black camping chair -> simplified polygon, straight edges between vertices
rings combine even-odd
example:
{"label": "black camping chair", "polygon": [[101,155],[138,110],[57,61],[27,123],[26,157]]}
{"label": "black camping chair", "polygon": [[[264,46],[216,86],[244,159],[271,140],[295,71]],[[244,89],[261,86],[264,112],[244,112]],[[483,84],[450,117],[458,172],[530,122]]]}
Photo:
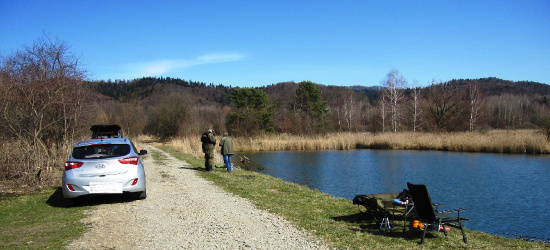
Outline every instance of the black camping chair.
{"label": "black camping chair", "polygon": [[[378,194],[356,195],[353,200],[353,204],[363,206],[365,210],[363,212],[369,215],[376,223],[380,223],[380,230],[385,229],[388,225],[383,224],[388,221],[387,219],[390,213],[389,208],[392,199],[397,196],[397,194],[389,193],[384,193],[382,194]],[[387,228],[391,230],[391,227]]]}
{"label": "black camping chair", "polygon": [[[403,219],[403,226],[411,209],[407,206],[397,206],[392,202],[396,199],[401,199],[401,198],[405,199],[408,194],[408,190],[404,190],[404,192],[400,193],[382,193],[376,194],[356,195],[353,200],[353,204],[356,205],[363,206],[365,209],[364,213],[371,216],[377,224],[380,223],[379,230],[388,230],[391,232],[393,228],[393,221],[399,217]],[[403,228],[403,232],[405,232],[405,225]],[[391,217],[392,221],[389,221]],[[407,194],[404,194],[405,191]]]}
{"label": "black camping chair", "polygon": [[[444,204],[432,204],[431,198],[425,185],[418,185],[407,183],[408,188],[413,200],[416,214],[420,222],[425,224],[422,237],[420,244],[423,244],[427,230],[430,228],[430,230],[438,232],[443,231],[446,237],[447,235],[446,225],[453,226],[460,228],[462,233],[464,243],[467,243],[467,239],[464,230],[462,222],[469,219],[460,217],[460,211],[465,210],[464,208],[443,211],[439,212],[437,207]],[[452,214],[453,212],[457,212],[456,216]]]}

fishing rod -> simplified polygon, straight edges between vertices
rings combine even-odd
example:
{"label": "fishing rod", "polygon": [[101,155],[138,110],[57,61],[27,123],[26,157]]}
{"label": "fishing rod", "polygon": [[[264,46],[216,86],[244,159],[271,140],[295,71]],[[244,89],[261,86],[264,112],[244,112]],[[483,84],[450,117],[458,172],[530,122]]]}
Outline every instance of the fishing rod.
{"label": "fishing rod", "polygon": [[254,161],[250,160],[249,160],[251,163],[255,165],[257,169],[262,170],[266,169],[265,168],[264,166]]}
{"label": "fishing rod", "polygon": [[260,170],[264,170],[265,168],[264,166],[256,162],[251,160],[246,156],[239,157],[239,161],[242,165],[246,165],[248,162],[254,168]]}

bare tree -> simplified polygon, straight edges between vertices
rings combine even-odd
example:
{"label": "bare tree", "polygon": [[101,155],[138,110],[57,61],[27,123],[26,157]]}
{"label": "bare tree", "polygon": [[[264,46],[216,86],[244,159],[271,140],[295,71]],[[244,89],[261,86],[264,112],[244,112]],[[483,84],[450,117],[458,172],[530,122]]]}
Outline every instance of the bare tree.
{"label": "bare tree", "polygon": [[386,109],[387,104],[385,91],[387,91],[384,89],[381,94],[380,97],[380,102],[379,109],[382,127],[382,132],[385,132],[386,130],[386,115],[387,117],[386,111],[387,107]]}
{"label": "bare tree", "polygon": [[477,83],[478,82],[474,82],[469,84],[469,103],[470,109],[469,130],[471,132],[473,132],[475,128],[475,125],[480,115],[480,110],[483,104],[484,100],[482,97],[482,94]]}
{"label": "bare tree", "polygon": [[456,86],[449,83],[441,83],[436,84],[434,80],[432,83],[426,90],[426,98],[428,115],[438,130],[449,129],[450,125],[458,126],[460,116],[464,109],[462,99],[463,94],[460,91]]}
{"label": "bare tree", "polygon": [[0,104],[1,122],[6,134],[22,143],[25,147],[24,152],[28,153],[27,161],[21,172],[31,173],[38,169],[38,174],[43,170],[50,171],[56,163],[56,148],[65,147],[69,144],[70,132],[74,133],[79,120],[82,103],[87,92],[81,91],[81,85],[85,76],[85,71],[79,68],[80,62],[78,58],[69,52],[69,48],[64,42],[52,40],[45,34],[44,37],[37,39],[32,46],[25,46],[23,50],[17,51],[14,55],[2,58],[0,62],[0,85],[3,97]]}
{"label": "bare tree", "polygon": [[547,107],[549,106],[542,105],[538,105],[535,109],[537,110],[532,118],[532,122],[539,127],[541,133],[545,136],[547,141],[550,142],[550,108]]}
{"label": "bare tree", "polygon": [[149,119],[149,123],[145,126],[144,130],[165,140],[177,135],[186,118],[187,117],[192,104],[191,99],[186,93],[177,92],[173,92],[165,98],[159,101],[155,104],[148,107],[147,112]]}
{"label": "bare tree", "polygon": [[422,126],[421,115],[420,100],[421,96],[420,89],[417,82],[415,80],[414,84],[414,88],[412,89],[411,96],[411,101],[409,107],[409,112],[411,116],[412,120],[412,123],[413,131],[416,132],[416,129]]}
{"label": "bare tree", "polygon": [[[124,136],[129,137],[136,136],[143,133],[147,121],[142,117],[146,117],[144,109],[137,100],[131,100],[127,102],[112,101],[105,101],[99,104],[101,111],[105,117],[102,121],[96,121],[98,122],[118,124],[122,127]],[[179,108],[181,102],[186,101],[186,99],[181,100],[177,99],[178,103],[173,103],[173,109]],[[171,100],[172,96],[167,96],[165,99]]]}
{"label": "bare tree", "polygon": [[355,101],[354,103],[353,95],[352,91],[348,91],[348,92],[344,94],[344,101],[343,105],[344,117],[348,131],[351,131],[352,127],[353,122],[354,124],[356,113],[357,113],[356,106]]}
{"label": "bare tree", "polygon": [[493,115],[491,125],[497,128],[515,128],[520,127],[525,122],[531,107],[532,100],[528,96],[522,95],[503,94],[499,96],[495,96],[488,98],[488,108]]}
{"label": "bare tree", "polygon": [[401,118],[400,111],[400,106],[402,101],[404,97],[404,89],[407,85],[406,79],[402,76],[398,70],[392,70],[386,75],[386,79],[381,83],[386,89],[385,94],[390,106],[389,108],[391,119],[392,128],[393,132],[397,132],[399,126],[399,122]]}
{"label": "bare tree", "polygon": [[330,117],[332,121],[333,127],[338,131],[342,131],[343,121],[344,120],[342,108],[343,104],[343,97],[342,99],[340,95],[333,95],[335,96],[331,96],[331,97],[327,103],[328,109],[330,113]]}

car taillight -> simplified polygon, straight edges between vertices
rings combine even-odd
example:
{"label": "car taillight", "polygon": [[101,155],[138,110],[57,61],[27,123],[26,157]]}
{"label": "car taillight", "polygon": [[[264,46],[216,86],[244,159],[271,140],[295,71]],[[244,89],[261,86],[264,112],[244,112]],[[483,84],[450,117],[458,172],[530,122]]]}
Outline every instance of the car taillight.
{"label": "car taillight", "polygon": [[119,162],[122,164],[128,164],[137,165],[138,163],[139,157],[133,156],[135,157],[131,157],[120,159],[119,158]]}
{"label": "car taillight", "polygon": [[78,162],[68,161],[66,162],[65,163],[65,171],[72,169],[78,168],[82,166],[83,164],[83,162]]}
{"label": "car taillight", "polygon": [[138,178],[135,178],[132,183],[131,185],[133,186],[137,184],[138,182]]}

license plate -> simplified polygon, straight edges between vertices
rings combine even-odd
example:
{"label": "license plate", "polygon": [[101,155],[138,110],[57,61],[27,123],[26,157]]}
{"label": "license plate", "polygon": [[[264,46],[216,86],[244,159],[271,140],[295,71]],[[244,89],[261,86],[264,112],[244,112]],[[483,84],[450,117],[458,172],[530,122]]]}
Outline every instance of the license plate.
{"label": "license plate", "polygon": [[123,187],[122,183],[115,183],[91,182],[89,185],[90,188],[89,193],[122,193],[123,191]]}

